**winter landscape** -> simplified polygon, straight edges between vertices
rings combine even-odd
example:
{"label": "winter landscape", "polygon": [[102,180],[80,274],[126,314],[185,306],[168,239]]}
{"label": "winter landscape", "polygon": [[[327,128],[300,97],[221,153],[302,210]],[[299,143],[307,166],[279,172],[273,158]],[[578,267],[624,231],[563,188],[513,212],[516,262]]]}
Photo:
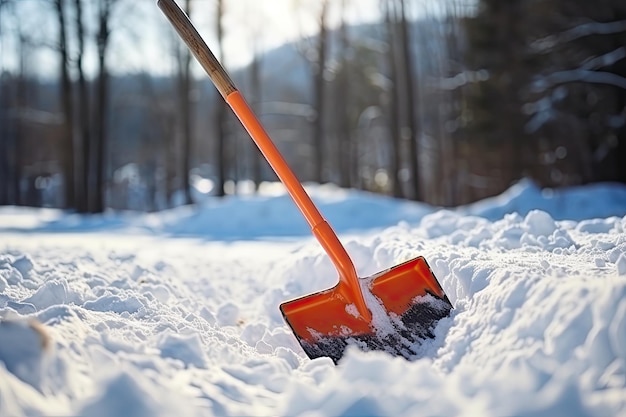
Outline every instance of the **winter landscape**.
{"label": "winter landscape", "polygon": [[327,357],[309,361],[279,314],[279,303],[334,285],[337,274],[280,185],[265,184],[260,195],[229,197],[155,214],[106,214],[88,217],[50,209],[0,207],[0,416],[213,416],[333,416],[372,415],[407,416],[622,416],[626,414],[626,186],[607,184],[544,191],[525,179],[497,197],[450,210],[327,186],[311,186],[307,188],[342,238],[361,275],[367,275],[419,255],[425,256],[455,307],[450,317],[438,322],[434,338],[424,346],[425,356],[409,361],[379,352],[349,351],[336,367]]}

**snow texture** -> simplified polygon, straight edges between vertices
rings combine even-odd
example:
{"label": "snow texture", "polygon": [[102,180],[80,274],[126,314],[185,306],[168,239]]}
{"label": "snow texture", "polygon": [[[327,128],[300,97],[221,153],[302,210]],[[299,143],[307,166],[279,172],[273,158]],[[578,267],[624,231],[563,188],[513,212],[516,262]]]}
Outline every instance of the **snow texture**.
{"label": "snow texture", "polygon": [[273,186],[261,197],[243,196],[210,201],[198,208],[185,207],[154,215],[109,214],[87,217],[46,209],[0,207],[0,416],[65,415],[112,416],[306,415],[473,416],[626,416],[626,187],[608,184],[553,191],[541,190],[524,180],[500,196],[451,211],[327,186],[309,186],[310,192],[340,236],[362,276],[367,276],[419,255],[425,256],[454,306],[451,316],[438,322],[433,339],[424,344],[422,358],[411,362],[382,352],[363,352],[351,347],[336,367],[329,358],[308,359],[278,311],[279,303],[335,285],[337,273],[280,187]]}

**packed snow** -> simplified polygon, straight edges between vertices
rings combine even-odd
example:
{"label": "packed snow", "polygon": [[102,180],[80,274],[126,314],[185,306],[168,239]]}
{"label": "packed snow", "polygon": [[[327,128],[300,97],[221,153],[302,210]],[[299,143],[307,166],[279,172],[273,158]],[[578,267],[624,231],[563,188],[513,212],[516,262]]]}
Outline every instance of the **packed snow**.
{"label": "packed snow", "polygon": [[112,213],[89,217],[48,209],[0,207],[0,415],[180,416],[329,416],[374,415],[407,416],[453,415],[458,416],[626,416],[626,186],[606,184],[559,190],[542,190],[523,180],[498,197],[450,210],[327,186],[308,186],[309,191],[339,235],[363,277],[422,254],[428,261],[454,306],[451,316],[439,322],[420,359],[410,361],[383,353],[350,349],[336,367],[329,358],[308,359],[280,315],[279,303],[335,285],[337,274],[288,197],[275,185],[267,186],[260,196],[234,196],[155,214]]}

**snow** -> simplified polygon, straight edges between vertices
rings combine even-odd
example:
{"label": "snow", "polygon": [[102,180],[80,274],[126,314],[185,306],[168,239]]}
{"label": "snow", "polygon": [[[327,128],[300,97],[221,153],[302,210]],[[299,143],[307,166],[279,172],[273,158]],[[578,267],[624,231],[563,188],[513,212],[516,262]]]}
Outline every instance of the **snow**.
{"label": "snow", "polygon": [[308,190],[339,234],[363,277],[422,254],[426,258],[455,308],[450,317],[440,321],[434,331],[436,337],[423,345],[423,358],[411,362],[380,352],[362,352],[352,347],[336,367],[328,357],[309,361],[282,318],[277,306],[284,301],[332,286],[338,276],[284,192],[274,186],[262,195],[209,200],[199,208],[184,207],[157,214],[116,214],[88,217],[47,209],[0,207],[0,415],[174,416],[250,415],[537,416],[576,415],[609,416],[626,415],[626,187],[612,183],[558,190],[542,190],[523,180],[499,196],[457,209],[442,209],[329,186],[308,186]]}

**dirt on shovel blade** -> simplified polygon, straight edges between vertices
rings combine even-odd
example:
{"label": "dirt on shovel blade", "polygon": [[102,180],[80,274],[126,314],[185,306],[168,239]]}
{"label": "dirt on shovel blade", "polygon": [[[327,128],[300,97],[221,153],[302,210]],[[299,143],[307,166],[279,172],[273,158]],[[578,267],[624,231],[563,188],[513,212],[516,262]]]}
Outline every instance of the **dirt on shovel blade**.
{"label": "dirt on shovel blade", "polygon": [[439,320],[448,316],[453,306],[445,295],[441,298],[428,293],[426,296],[421,297],[403,314],[399,316],[391,314],[384,329],[377,329],[373,327],[371,333],[356,335],[336,336],[320,336],[313,342],[305,339],[296,334],[297,338],[307,355],[312,359],[320,357],[329,357],[337,364],[349,346],[353,346],[364,351],[383,351],[395,356],[403,357],[408,360],[418,359],[422,350],[422,344],[426,341],[435,337],[433,331]]}

